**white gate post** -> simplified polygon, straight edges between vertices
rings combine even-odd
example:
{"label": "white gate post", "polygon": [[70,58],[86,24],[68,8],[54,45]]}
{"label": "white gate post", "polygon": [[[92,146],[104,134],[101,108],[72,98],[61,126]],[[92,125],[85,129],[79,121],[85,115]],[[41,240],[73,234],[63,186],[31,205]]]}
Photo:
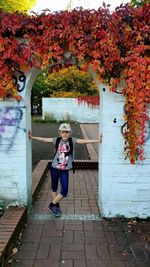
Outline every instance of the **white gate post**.
{"label": "white gate post", "polygon": [[[117,217],[117,216],[146,218],[150,216],[150,135],[148,131],[146,146],[145,144],[145,152],[146,160],[143,162],[138,162],[134,165],[130,164],[129,160],[125,160],[124,147],[124,139],[121,133],[121,127],[125,122],[123,119],[125,98],[122,94],[114,93],[110,93],[108,85],[99,84],[100,96],[100,130],[103,134],[103,139],[99,149],[99,205],[101,213],[103,217]],[[117,92],[122,90],[118,88]]]}
{"label": "white gate post", "polygon": [[37,76],[42,70],[38,70],[34,69],[24,74],[20,73],[16,73],[16,81],[19,86],[18,90],[20,95],[22,96],[22,100],[19,103],[15,100],[10,99],[8,100],[1,100],[0,103],[0,200],[7,206],[14,206],[18,205],[22,206],[28,206],[28,209],[30,209],[32,201],[32,179],[31,142],[28,138],[28,130],[31,129],[31,102],[30,104],[32,86]]}

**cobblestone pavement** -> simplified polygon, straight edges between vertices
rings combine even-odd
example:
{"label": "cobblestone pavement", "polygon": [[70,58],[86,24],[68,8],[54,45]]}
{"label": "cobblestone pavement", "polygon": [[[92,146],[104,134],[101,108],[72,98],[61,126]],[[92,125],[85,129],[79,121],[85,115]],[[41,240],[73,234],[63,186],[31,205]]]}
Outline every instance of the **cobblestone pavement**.
{"label": "cobblestone pavement", "polygon": [[8,266],[15,267],[102,267],[150,267],[150,222],[142,220],[127,220],[119,219],[107,220],[99,218],[99,212],[97,204],[97,172],[92,170],[76,170],[75,174],[70,173],[70,191],[67,199],[63,200],[61,205],[63,214],[66,214],[66,219],[57,219],[51,216],[47,208],[48,204],[51,199],[49,188],[50,185],[49,174],[47,176],[30,215],[27,224],[23,233],[20,237],[18,249],[14,249],[14,255],[11,262]]}

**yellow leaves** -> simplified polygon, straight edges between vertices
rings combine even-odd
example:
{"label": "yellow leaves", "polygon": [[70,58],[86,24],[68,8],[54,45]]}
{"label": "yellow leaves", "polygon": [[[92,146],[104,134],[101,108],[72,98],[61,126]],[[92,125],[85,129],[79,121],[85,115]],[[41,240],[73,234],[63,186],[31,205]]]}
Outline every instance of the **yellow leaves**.
{"label": "yellow leaves", "polygon": [[49,90],[52,96],[59,97],[74,97],[82,95],[97,95],[98,93],[98,88],[95,82],[93,81],[91,76],[86,72],[82,71],[75,66],[70,66],[67,68],[62,68],[62,64],[58,67],[60,68],[55,70],[55,66],[54,68],[54,72],[52,68],[50,70],[51,73],[48,72],[46,78],[48,90]]}
{"label": "yellow leaves", "polygon": [[127,223],[130,228],[132,225],[136,225],[137,223],[137,221],[135,220],[131,220]]}
{"label": "yellow leaves", "polygon": [[20,0],[22,1],[14,0],[1,0],[0,3],[0,9],[1,7],[4,11],[9,12],[13,12],[17,11],[24,12],[28,11],[32,6],[36,4],[36,0]]}
{"label": "yellow leaves", "polygon": [[121,251],[121,255],[125,256],[130,255],[128,254],[132,252],[128,249]]}
{"label": "yellow leaves", "polygon": [[29,66],[27,65],[22,65],[21,67],[21,71],[25,73],[29,68]]}
{"label": "yellow leaves", "polygon": [[127,115],[125,113],[123,116],[123,120],[126,121],[127,121]]}
{"label": "yellow leaves", "polygon": [[105,82],[105,80],[98,74],[100,73],[96,73],[96,75],[95,75],[97,80],[101,83]]}
{"label": "yellow leaves", "polygon": [[0,52],[3,52],[5,49],[3,44],[0,44]]}
{"label": "yellow leaves", "polygon": [[62,98],[60,97],[67,98],[75,98],[82,95],[81,94],[80,92],[65,92],[67,91],[56,92],[58,91],[54,92],[53,93],[51,96],[51,97],[55,97]]}
{"label": "yellow leaves", "polygon": [[1,83],[3,87],[3,91],[1,88],[0,93],[0,97],[5,98],[3,97],[10,96],[8,97],[15,96],[17,93],[17,91],[15,87],[14,86],[13,81],[11,77],[11,76],[8,75],[8,73],[5,73],[4,77],[3,75],[3,81],[2,79]]}
{"label": "yellow leaves", "polygon": [[130,26],[126,26],[125,29],[126,32],[131,32],[132,30]]}
{"label": "yellow leaves", "polygon": [[116,79],[118,78],[111,78],[110,80],[110,84],[109,88],[111,92],[115,92],[117,88],[117,86],[118,86],[120,82],[120,78]]}

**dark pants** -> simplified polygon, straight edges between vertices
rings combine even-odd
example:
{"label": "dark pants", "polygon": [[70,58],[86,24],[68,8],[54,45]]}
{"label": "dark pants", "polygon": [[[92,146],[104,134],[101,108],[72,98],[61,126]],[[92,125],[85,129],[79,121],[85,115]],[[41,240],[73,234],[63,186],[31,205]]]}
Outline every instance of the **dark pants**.
{"label": "dark pants", "polygon": [[51,188],[53,192],[57,192],[59,177],[60,179],[60,183],[61,187],[60,194],[64,197],[66,197],[68,193],[69,179],[69,175],[68,170],[61,170],[51,167],[51,171],[50,169],[51,175]]}

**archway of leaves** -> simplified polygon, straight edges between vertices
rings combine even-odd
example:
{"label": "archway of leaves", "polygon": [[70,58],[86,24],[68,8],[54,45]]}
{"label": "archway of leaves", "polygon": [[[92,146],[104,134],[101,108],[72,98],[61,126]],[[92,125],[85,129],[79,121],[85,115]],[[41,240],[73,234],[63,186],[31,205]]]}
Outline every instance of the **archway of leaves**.
{"label": "archway of leaves", "polygon": [[48,64],[56,64],[64,58],[64,54],[67,50],[71,52],[71,56],[66,58],[65,61],[72,60],[83,69],[87,69],[90,64],[96,74],[97,78],[102,82],[110,84],[110,91],[115,92],[121,80],[125,80],[125,85],[121,91],[125,96],[125,119],[127,122],[127,127],[124,134],[125,140],[125,149],[126,155],[133,164],[137,159],[144,160],[143,156],[146,131],[146,122],[148,119],[148,105],[150,102],[150,85],[147,84],[150,79],[150,75],[148,71],[149,62],[148,51],[149,47],[148,42],[148,23],[150,15],[150,5],[146,4],[142,7],[136,8],[127,5],[116,8],[115,12],[110,12],[107,6],[103,6],[96,11],[92,10],[75,9],[70,12],[64,11],[53,13],[46,11],[40,15],[34,14],[30,16],[17,13],[9,14],[0,11],[0,97],[5,97],[9,94],[19,100],[17,92],[17,88],[14,82],[13,76],[16,70],[24,72],[34,67],[45,69]]}

